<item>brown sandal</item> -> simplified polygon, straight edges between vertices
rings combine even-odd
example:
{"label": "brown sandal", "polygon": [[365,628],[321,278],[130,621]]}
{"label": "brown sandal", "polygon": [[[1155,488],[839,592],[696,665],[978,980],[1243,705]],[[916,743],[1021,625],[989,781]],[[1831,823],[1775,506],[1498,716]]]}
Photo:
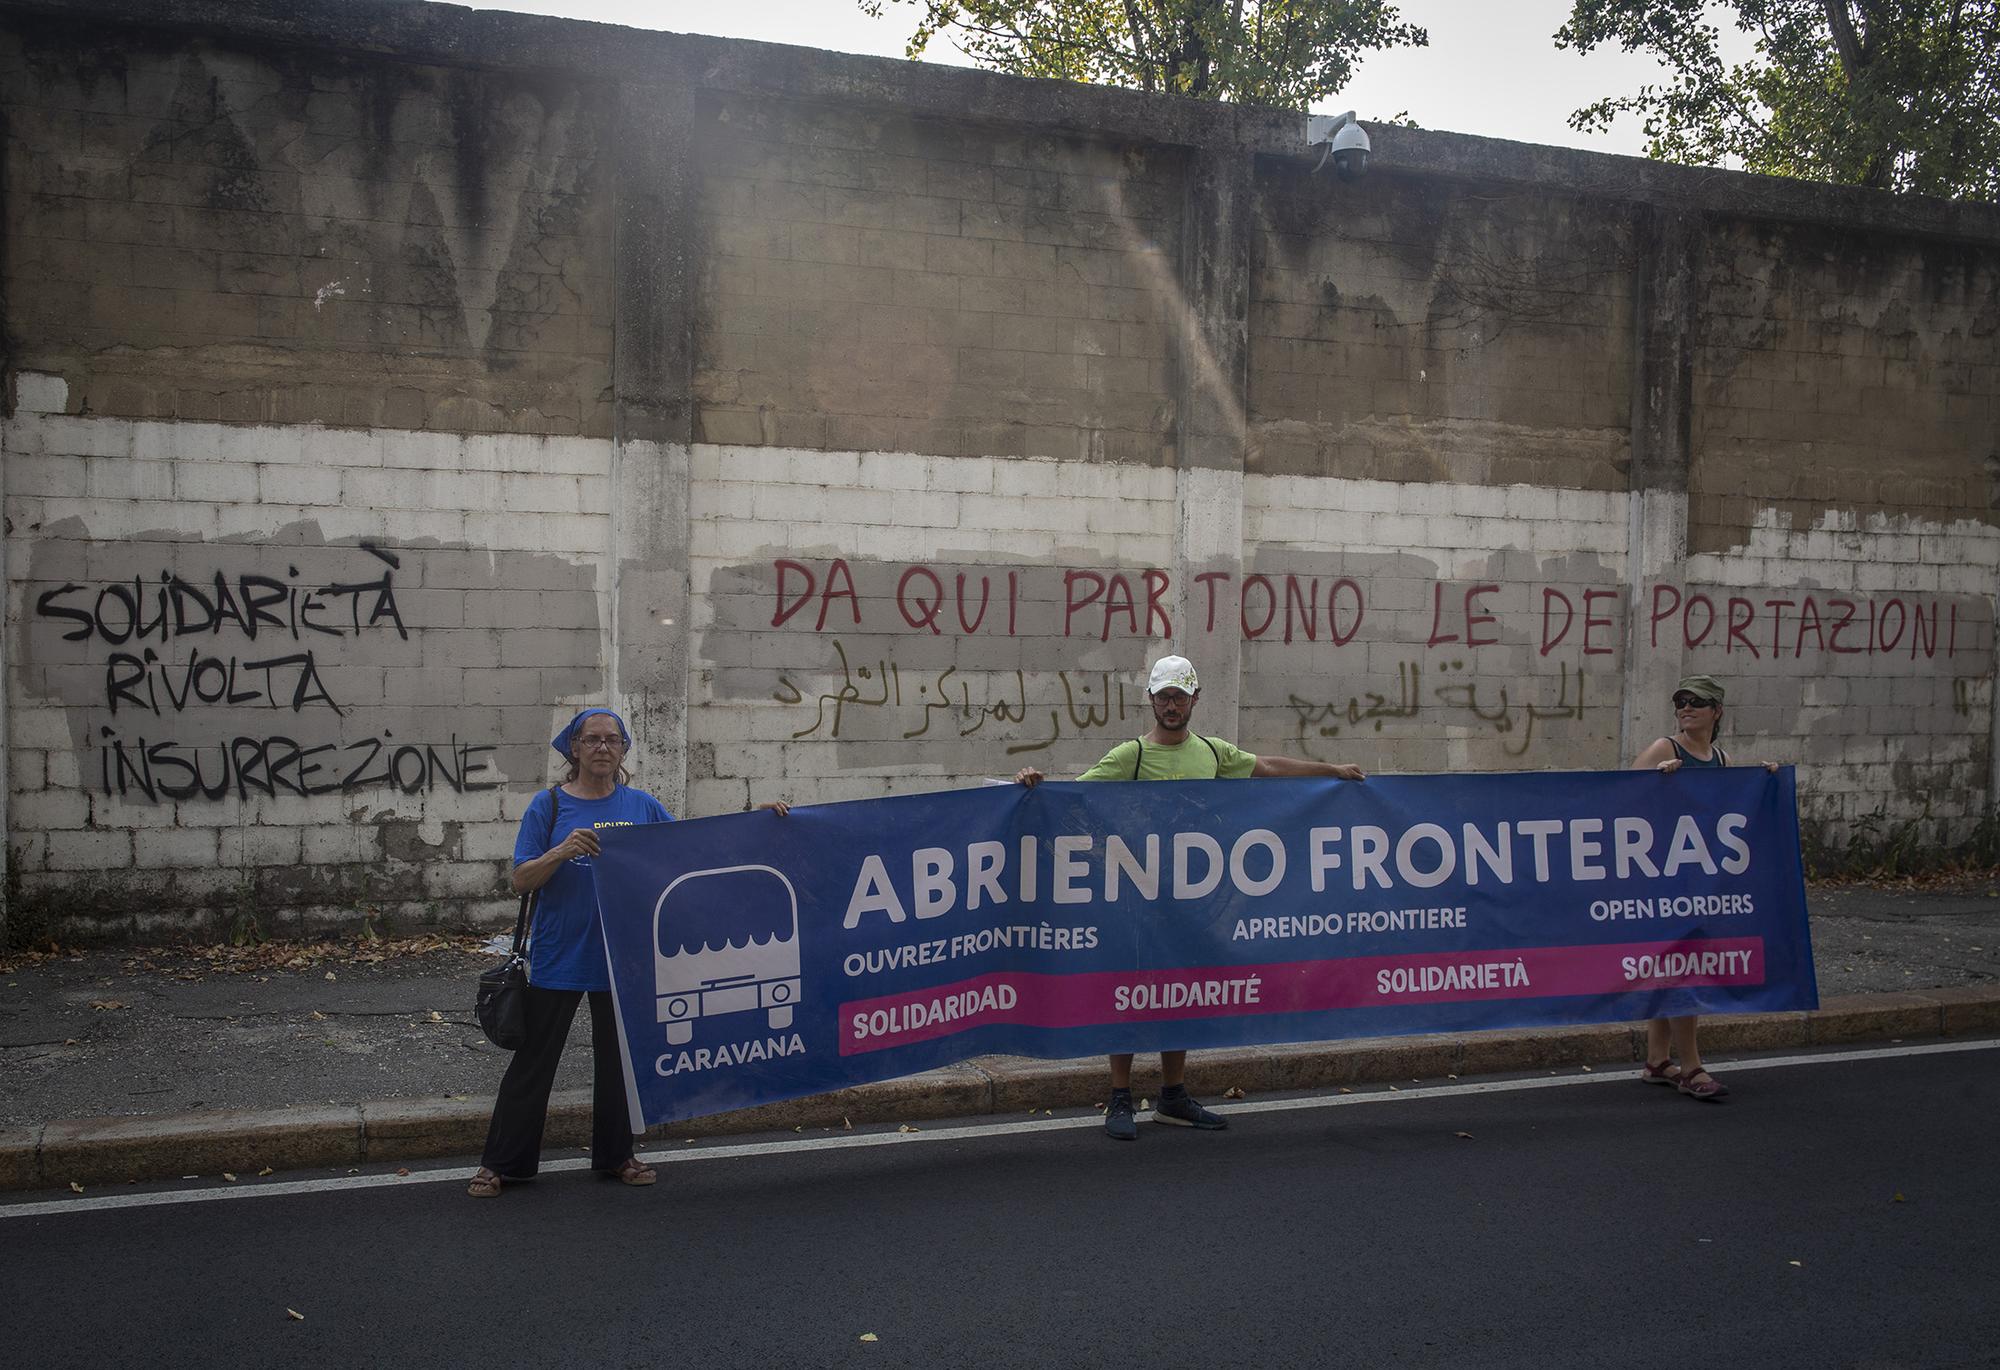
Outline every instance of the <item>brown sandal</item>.
{"label": "brown sandal", "polygon": [[1682,1073],[1678,1064],[1669,1059],[1656,1064],[1647,1061],[1642,1068],[1641,1078],[1644,1082],[1671,1086],[1679,1084]]}
{"label": "brown sandal", "polygon": [[1728,1089],[1703,1067],[1690,1072],[1683,1072],[1678,1082],[1679,1092],[1699,1101],[1719,1101],[1728,1095]]}
{"label": "brown sandal", "polygon": [[497,1197],[501,1192],[503,1183],[500,1177],[490,1169],[482,1167],[476,1173],[468,1185],[467,1192],[470,1196],[480,1198]]}
{"label": "brown sandal", "polygon": [[635,1156],[630,1158],[614,1171],[608,1172],[623,1184],[633,1186],[643,1186],[655,1184],[658,1178],[657,1172],[651,1167],[646,1165]]}

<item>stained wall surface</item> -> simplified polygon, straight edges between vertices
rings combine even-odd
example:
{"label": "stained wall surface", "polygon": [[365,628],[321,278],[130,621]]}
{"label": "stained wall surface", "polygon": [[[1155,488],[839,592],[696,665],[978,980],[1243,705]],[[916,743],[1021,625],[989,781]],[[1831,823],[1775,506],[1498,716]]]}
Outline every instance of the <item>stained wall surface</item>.
{"label": "stained wall surface", "polygon": [[583,703],[629,709],[637,781],[688,815],[968,785],[1029,765],[1071,775],[1146,726],[1145,665],[1173,647],[1203,670],[1202,728],[1251,748],[1397,771],[1612,768],[1670,726],[1665,696],[1683,671],[1728,683],[1727,745],[1738,758],[1797,761],[1809,835],[1830,844],[1916,820],[1924,841],[1958,840],[1993,807],[2000,214],[1387,128],[1361,182],[1316,173],[1295,121],[1275,114],[784,49],[386,2],[227,15],[0,2],[4,208],[7,915],[11,929],[149,936],[256,916],[266,931],[496,914],[520,812],[556,769],[546,739]]}

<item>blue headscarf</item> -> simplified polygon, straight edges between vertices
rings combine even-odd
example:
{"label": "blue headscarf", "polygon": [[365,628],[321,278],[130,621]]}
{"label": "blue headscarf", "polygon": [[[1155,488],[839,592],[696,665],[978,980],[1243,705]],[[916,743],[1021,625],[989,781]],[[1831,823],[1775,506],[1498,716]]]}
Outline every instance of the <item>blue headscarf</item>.
{"label": "blue headscarf", "polygon": [[629,748],[632,740],[624,722],[615,712],[606,708],[594,707],[585,709],[576,714],[551,742],[552,748],[567,760],[574,761],[573,741],[582,724],[593,715],[604,715],[612,718],[617,724],[621,738]]}

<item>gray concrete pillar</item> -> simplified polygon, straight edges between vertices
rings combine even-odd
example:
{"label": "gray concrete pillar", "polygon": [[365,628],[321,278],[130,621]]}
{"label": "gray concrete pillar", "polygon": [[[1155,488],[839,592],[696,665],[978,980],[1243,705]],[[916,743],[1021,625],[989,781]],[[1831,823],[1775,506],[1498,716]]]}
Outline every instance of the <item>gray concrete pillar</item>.
{"label": "gray concrete pillar", "polygon": [[634,780],[678,814],[687,793],[690,447],[693,435],[691,302],[698,268],[698,178],[691,147],[695,121],[687,84],[664,75],[659,85],[621,87],[615,165],[613,373],[614,422],[609,569],[608,693],[632,726]]}
{"label": "gray concrete pillar", "polygon": [[1182,293],[1171,342],[1176,381],[1175,462],[1177,466],[1175,564],[1177,649],[1194,660],[1202,680],[1201,728],[1234,741],[1240,734],[1242,648],[1238,595],[1242,571],[1244,474],[1247,449],[1247,399],[1252,169],[1248,154],[1202,149],[1191,152],[1186,175],[1179,274]]}
{"label": "gray concrete pillar", "polygon": [[1650,739],[1670,730],[1667,704],[1674,684],[1685,672],[1685,649],[1678,627],[1654,644],[1651,626],[1651,587],[1662,581],[1684,586],[1688,535],[1688,498],[1691,445],[1693,342],[1697,305],[1695,257],[1699,238],[1699,222],[1678,210],[1641,207],[1636,227],[1637,262],[1634,277],[1634,362],[1626,580],[1629,586],[1624,680],[1618,764],[1627,764]]}

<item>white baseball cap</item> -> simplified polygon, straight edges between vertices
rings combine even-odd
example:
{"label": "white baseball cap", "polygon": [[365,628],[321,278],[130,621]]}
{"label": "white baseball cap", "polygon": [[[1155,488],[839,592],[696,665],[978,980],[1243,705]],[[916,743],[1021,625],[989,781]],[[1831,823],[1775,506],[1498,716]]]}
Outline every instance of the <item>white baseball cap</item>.
{"label": "white baseball cap", "polygon": [[1198,692],[1199,686],[1196,671],[1190,660],[1179,655],[1170,655],[1159,659],[1153,665],[1149,674],[1148,693],[1155,693],[1168,688],[1178,689],[1190,694]]}

